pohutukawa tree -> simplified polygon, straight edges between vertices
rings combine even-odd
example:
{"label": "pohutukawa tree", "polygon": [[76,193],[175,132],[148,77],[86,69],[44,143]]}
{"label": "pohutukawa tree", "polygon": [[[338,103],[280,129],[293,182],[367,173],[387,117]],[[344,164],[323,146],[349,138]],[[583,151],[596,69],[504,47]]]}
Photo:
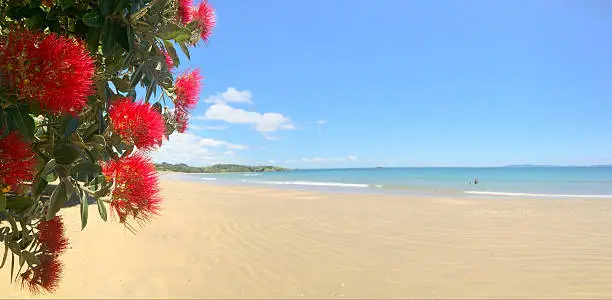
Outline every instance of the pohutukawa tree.
{"label": "pohutukawa tree", "polygon": [[87,226],[89,204],[94,203],[101,218],[107,221],[107,208],[117,221],[133,231],[135,224],[141,225],[159,213],[160,200],[157,174],[146,153],[162,145],[174,131],[185,132],[190,112],[197,105],[202,78],[198,69],[187,70],[175,75],[174,71],[180,64],[178,47],[189,60],[191,48],[207,43],[215,23],[214,10],[206,0],[195,4],[190,0],[0,0],[0,217],[1,267],[10,265],[12,279],[33,292],[52,292],[58,287],[62,270],[61,255],[69,247],[62,219],[58,213],[71,198],[80,201],[81,229]]}

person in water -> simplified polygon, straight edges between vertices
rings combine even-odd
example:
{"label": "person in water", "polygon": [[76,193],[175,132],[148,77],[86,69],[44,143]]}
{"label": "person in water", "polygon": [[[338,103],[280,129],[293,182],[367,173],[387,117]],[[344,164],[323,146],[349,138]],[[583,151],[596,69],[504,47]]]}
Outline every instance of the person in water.
{"label": "person in water", "polygon": [[474,184],[478,184],[478,178],[475,178],[474,180]]}

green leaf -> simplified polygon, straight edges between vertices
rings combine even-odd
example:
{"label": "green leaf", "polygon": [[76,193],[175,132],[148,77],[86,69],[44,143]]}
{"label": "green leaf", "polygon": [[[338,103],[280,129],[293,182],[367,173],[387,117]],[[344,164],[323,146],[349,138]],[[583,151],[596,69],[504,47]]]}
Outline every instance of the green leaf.
{"label": "green leaf", "polygon": [[75,132],[78,127],[79,123],[79,119],[68,114],[62,119],[61,124],[61,131],[63,131],[63,137],[66,138],[70,136],[71,134]]}
{"label": "green leaf", "polygon": [[157,32],[157,36],[162,39],[167,40],[175,39],[175,37],[179,35],[181,33],[182,27],[179,26],[173,23],[168,23],[162,28]]}
{"label": "green leaf", "polygon": [[20,250],[19,246],[16,241],[8,241],[7,243],[9,248],[13,253],[18,254],[21,252],[21,248]]}
{"label": "green leaf", "polygon": [[40,265],[41,263],[38,257],[36,256],[32,253],[24,250],[24,251],[21,252],[21,255],[25,260],[28,264],[28,266],[32,267],[34,265]]}
{"label": "green leaf", "polygon": [[9,209],[16,212],[17,213],[22,213],[22,212],[33,204],[34,204],[34,198],[30,197],[22,196],[16,196],[14,197],[10,197],[10,199],[7,199],[7,209]]}
{"label": "green leaf", "polygon": [[42,178],[48,182],[51,182],[56,180],[57,179],[56,168],[56,160],[54,159],[50,159],[45,166],[41,173],[41,178]]}
{"label": "green leaf", "polygon": [[94,27],[90,27],[87,34],[86,41],[88,48],[88,50],[94,53],[98,52],[99,41],[100,35],[102,31],[101,29]]}
{"label": "green leaf", "polygon": [[34,121],[27,111],[27,109],[21,110],[14,106],[6,108],[6,120],[10,131],[17,130],[27,137],[31,139],[34,135],[35,124]]}
{"label": "green leaf", "polygon": [[103,16],[106,16],[113,12],[115,8],[115,0],[101,0],[100,5],[100,10]]}
{"label": "green leaf", "polygon": [[156,103],[152,105],[152,109],[161,114],[162,114],[162,106],[160,102],[156,102]]}
{"label": "green leaf", "polygon": [[12,283],[14,271],[14,253],[12,253],[11,260],[11,270],[10,275],[11,273],[10,277]]}
{"label": "green leaf", "polygon": [[112,145],[117,146],[119,146],[121,143],[122,139],[120,135],[114,132],[113,132],[110,140]]}
{"label": "green leaf", "polygon": [[105,22],[101,36],[103,38],[102,43],[102,52],[105,57],[112,57],[115,51],[117,44],[115,38],[114,31],[115,25],[113,21],[109,19]]}
{"label": "green leaf", "polygon": [[90,27],[102,27],[104,23],[104,18],[100,13],[100,12],[96,10],[92,10],[90,11],[84,15],[82,19],[85,24]]}
{"label": "green leaf", "polygon": [[190,55],[188,47],[186,44],[187,43],[178,43],[181,49],[188,59],[190,60]]}
{"label": "green leaf", "polygon": [[156,89],[157,87],[157,83],[155,79],[153,79],[153,80],[147,88],[146,93],[145,99],[146,103],[148,103],[150,99],[151,96]]}
{"label": "green leaf", "polygon": [[99,213],[101,218],[105,221],[107,221],[107,211],[104,202],[99,198],[96,199]]}
{"label": "green leaf", "polygon": [[[37,177],[33,187],[34,193],[34,197],[37,197],[43,193],[45,189],[48,185],[48,181],[47,180],[40,177]],[[47,178],[50,179],[52,178]]]}
{"label": "green leaf", "polygon": [[114,34],[117,41],[122,48],[126,51],[130,51],[130,46],[128,36],[128,32],[125,26],[118,25],[120,26],[115,26],[114,30]]}
{"label": "green leaf", "polygon": [[14,238],[16,236],[19,231],[16,221],[12,215],[8,214],[7,215],[7,220],[9,223],[11,227],[11,234]]}
{"label": "green leaf", "polygon": [[71,199],[69,198],[73,195],[75,188],[74,184],[69,180],[65,180],[67,181],[64,181],[66,189],[66,195],[67,199]]}
{"label": "green leaf", "polygon": [[104,150],[106,146],[106,141],[104,137],[100,135],[93,135],[90,139],[91,143],[95,148],[100,150]]}
{"label": "green leaf", "polygon": [[2,191],[0,191],[0,213],[5,211],[6,209],[7,201],[6,197]]}
{"label": "green leaf", "polygon": [[180,65],[180,61],[178,57],[177,53],[172,43],[168,41],[164,41],[164,46],[165,44],[166,51],[169,55],[172,60],[175,67],[177,67]]}
{"label": "green leaf", "polygon": [[112,82],[118,90],[122,92],[126,92],[129,90],[130,86],[130,80],[129,76],[125,76],[121,78],[113,78]]}
{"label": "green leaf", "polygon": [[38,9],[36,13],[29,19],[28,24],[29,28],[35,30],[40,29],[46,27],[46,13],[40,9]]}
{"label": "green leaf", "polygon": [[80,181],[85,181],[90,179],[88,178],[92,178],[101,173],[101,167],[94,163],[88,161],[82,162],[78,164],[71,168],[71,176],[76,179]]}
{"label": "green leaf", "polygon": [[34,237],[29,235],[27,235],[27,236],[23,238],[19,244],[19,245],[21,249],[25,249],[34,241]]}
{"label": "green leaf", "polygon": [[77,147],[71,144],[61,144],[54,150],[54,156],[58,164],[65,165],[71,164],[80,157],[80,152]]}
{"label": "green leaf", "polygon": [[52,193],[50,197],[48,211],[47,209],[46,220],[51,220],[56,214],[63,206],[68,199],[66,193],[66,187],[64,181],[61,181]]}
{"label": "green leaf", "polygon": [[75,2],[74,0],[60,0],[59,2],[61,7],[65,10],[66,9],[72,6]]}
{"label": "green leaf", "polygon": [[5,264],[8,252],[8,245],[6,241],[5,243],[5,247],[3,256],[2,261],[0,264],[0,270]]}
{"label": "green leaf", "polygon": [[81,228],[82,230],[86,227],[88,218],[88,206],[89,206],[87,194],[86,195],[85,191],[81,190],[80,192],[80,196],[81,204],[80,202],[81,224]]}
{"label": "green leaf", "polygon": [[57,20],[58,16],[61,12],[61,10],[56,7],[52,7],[54,8],[51,8],[47,15],[47,20]]}

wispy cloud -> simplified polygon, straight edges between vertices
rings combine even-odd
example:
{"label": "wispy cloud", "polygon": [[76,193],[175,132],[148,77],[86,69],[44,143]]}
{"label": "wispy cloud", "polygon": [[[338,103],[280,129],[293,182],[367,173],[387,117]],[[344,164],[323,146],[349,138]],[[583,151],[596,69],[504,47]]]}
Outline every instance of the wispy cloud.
{"label": "wispy cloud", "polygon": [[320,157],[302,158],[303,163],[304,162],[315,162],[319,163],[332,162],[355,161],[359,160],[356,156],[352,155],[349,155],[345,157]]}
{"label": "wispy cloud", "polygon": [[218,126],[204,126],[204,128],[202,129],[209,130],[224,130],[229,128],[229,126],[227,125],[220,125]]}
{"label": "wispy cloud", "polygon": [[236,161],[236,154],[234,150],[244,150],[249,148],[245,145],[235,144],[226,141],[204,138],[188,132],[183,134],[177,133],[172,134],[169,141],[165,141],[163,145],[158,150],[151,153],[150,155],[153,160],[157,162],[178,163],[186,163],[199,166],[216,163],[224,162],[228,160]]}
{"label": "wispy cloud", "polygon": [[329,121],[325,120],[319,120],[315,122],[317,125],[324,125]]}
{"label": "wispy cloud", "polygon": [[207,97],[204,101],[207,103],[245,103],[252,104],[252,95],[250,91],[246,90],[241,90],[243,91],[238,90],[233,87],[229,87],[226,91]]}

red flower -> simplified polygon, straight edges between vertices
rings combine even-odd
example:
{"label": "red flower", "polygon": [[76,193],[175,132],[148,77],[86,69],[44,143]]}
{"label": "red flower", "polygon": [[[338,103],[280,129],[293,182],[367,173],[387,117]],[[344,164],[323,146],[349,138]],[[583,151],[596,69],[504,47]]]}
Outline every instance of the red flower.
{"label": "red flower", "polygon": [[184,25],[192,21],[193,15],[193,0],[178,0],[178,13],[179,21]]}
{"label": "red flower", "polygon": [[110,206],[116,214],[120,222],[125,224],[129,216],[138,221],[146,221],[150,220],[152,216],[158,214],[161,198],[159,195],[159,187],[157,173],[154,166],[147,157],[143,156],[136,152],[133,156],[123,157],[117,160],[112,160],[103,166],[103,174],[110,180],[114,180],[115,184],[115,188],[113,192]]}
{"label": "red flower", "polygon": [[183,109],[177,109],[175,112],[175,118],[177,131],[180,133],[184,133],[187,129],[189,119],[189,115],[188,112]]}
{"label": "red flower", "polygon": [[166,51],[162,51],[163,55],[164,55],[166,64],[167,64],[168,70],[172,70],[174,66],[173,60],[172,59]]}
{"label": "red flower", "polygon": [[46,253],[55,254],[60,254],[66,249],[68,245],[68,241],[64,234],[64,225],[61,216],[56,216],[48,221],[43,221],[38,224],[37,229],[39,230],[38,235],[38,241],[42,244],[43,248]]}
{"label": "red flower", "polygon": [[10,186],[11,188],[16,189],[20,183],[32,180],[35,174],[35,161],[34,154],[29,144],[22,140],[22,136],[17,132],[12,132],[4,137],[0,138],[0,185]]}
{"label": "red flower", "polygon": [[134,102],[129,98],[123,98],[113,103],[109,110],[109,116],[115,132],[119,133],[123,138],[133,141],[134,145],[140,149],[147,150],[151,149],[161,144],[165,130],[165,124],[162,115],[156,111],[148,104],[144,103]]}
{"label": "red flower", "polygon": [[201,83],[202,77],[199,72],[199,69],[196,69],[190,72],[186,72],[177,78],[175,85],[175,92],[176,94],[175,105],[177,109],[191,110],[196,106],[198,101],[201,88]]}
{"label": "red flower", "polygon": [[194,21],[197,22],[197,27],[200,31],[200,37],[206,42],[207,42],[212,32],[212,31],[216,24],[216,20],[215,13],[213,7],[209,4],[207,0],[203,0],[199,5],[193,12],[194,16],[193,17]]}
{"label": "red flower", "polygon": [[0,65],[4,68],[2,72],[7,75],[9,85],[17,90],[18,98],[23,101],[39,103],[42,109],[52,112],[78,114],[87,103],[87,98],[93,91],[94,60],[90,57],[82,41],[52,33],[47,35],[27,30],[14,30],[0,42],[0,44],[4,44],[0,49]]}
{"label": "red flower", "polygon": [[43,291],[54,292],[58,286],[61,276],[63,266],[56,255],[48,254],[43,254],[39,257],[41,264],[34,267],[21,274],[22,280],[22,288],[27,287],[31,293],[39,293]]}

